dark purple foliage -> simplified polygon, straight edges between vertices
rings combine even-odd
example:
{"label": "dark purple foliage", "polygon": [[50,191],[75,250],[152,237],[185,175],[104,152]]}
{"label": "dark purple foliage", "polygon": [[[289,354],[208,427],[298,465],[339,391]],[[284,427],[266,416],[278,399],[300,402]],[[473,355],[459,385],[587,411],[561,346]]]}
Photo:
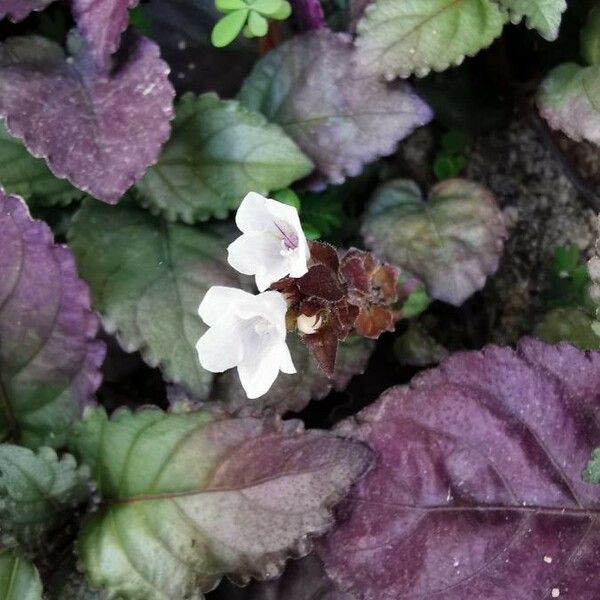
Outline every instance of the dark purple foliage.
{"label": "dark purple foliage", "polygon": [[6,18],[13,22],[18,22],[26,18],[32,11],[41,11],[55,0],[0,0],[0,20]]}
{"label": "dark purple foliage", "polygon": [[71,0],[72,11],[81,35],[87,39],[90,45],[90,53],[97,66],[104,68],[109,64],[111,55],[118,49],[121,35],[128,25],[128,10],[138,4],[138,0]]}
{"label": "dark purple foliage", "polygon": [[68,58],[57,44],[40,37],[10,38],[0,46],[0,116],[6,118],[8,131],[14,136],[23,139],[29,151],[35,156],[45,158],[56,176],[66,178],[79,188],[106,202],[116,203],[124,193],[158,158],[162,143],[169,137],[174,91],[168,80],[168,67],[160,58],[157,45],[145,38],[136,39],[125,62],[108,76],[94,66],[91,58],[84,51]]}
{"label": "dark purple foliage", "polygon": [[80,416],[84,406],[92,403],[93,395],[101,380],[99,369],[104,357],[104,344],[95,339],[99,324],[97,317],[91,312],[88,286],[77,276],[73,254],[67,247],[54,244],[51,231],[43,222],[32,220],[23,201],[16,197],[0,193],[0,438],[25,439],[27,443],[50,442],[45,436],[54,437]]}
{"label": "dark purple foliage", "polygon": [[304,32],[323,27],[326,25],[325,17],[320,0],[291,0],[294,22],[297,28],[300,32]]}
{"label": "dark purple foliage", "polygon": [[488,600],[565,598],[576,600],[598,600],[600,587],[600,488],[584,483],[580,475],[600,437],[600,353],[584,353],[566,344],[551,346],[527,338],[515,350],[491,346],[479,352],[458,353],[406,385],[390,389],[378,402],[342,425],[338,431],[369,444],[378,454],[378,464],[354,489],[341,511],[341,525],[320,543],[320,553],[333,580],[363,600]]}

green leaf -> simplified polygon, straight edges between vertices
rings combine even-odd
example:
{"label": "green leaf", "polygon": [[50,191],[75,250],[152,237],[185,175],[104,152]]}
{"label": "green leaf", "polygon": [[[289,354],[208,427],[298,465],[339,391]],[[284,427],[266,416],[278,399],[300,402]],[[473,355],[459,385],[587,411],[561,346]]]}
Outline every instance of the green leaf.
{"label": "green leaf", "polygon": [[495,272],[502,252],[506,231],[500,211],[492,194],[487,188],[465,180],[454,179],[442,182],[432,189],[428,200],[424,201],[417,185],[412,181],[396,180],[386,183],[377,190],[367,210],[362,230],[367,245],[386,260],[407,270],[425,282],[429,296],[458,306],[472,294],[483,287],[487,276]]}
{"label": "green leaf", "polygon": [[252,11],[255,11],[261,14],[269,16],[276,14],[281,10],[282,6],[282,0],[255,0],[251,3],[250,7]]}
{"label": "green leaf", "polygon": [[262,115],[252,112],[233,101],[222,101],[214,93],[199,96],[187,95],[179,101],[171,138],[163,148],[159,162],[148,170],[144,178],[136,186],[143,196],[143,202],[154,211],[162,213],[170,220],[179,219],[189,223],[214,217],[225,218],[230,210],[236,208],[247,193],[253,191],[266,195],[269,191],[286,187],[312,170],[312,164],[278,125],[268,123]]}
{"label": "green leaf", "polygon": [[578,246],[574,244],[571,244],[567,246],[560,246],[556,248],[554,253],[553,268],[557,275],[565,274],[570,275],[580,263],[581,252]]}
{"label": "green leaf", "polygon": [[448,350],[441,345],[418,323],[413,321],[409,325],[407,330],[394,341],[394,351],[397,358],[401,365],[405,365],[417,367],[424,367],[437,364],[449,355]]}
{"label": "green leaf", "polygon": [[285,188],[276,192],[272,194],[272,198],[278,201],[293,207],[296,208],[299,213],[301,212],[301,201],[297,194],[293,190],[289,188]]}
{"label": "green leaf", "polygon": [[428,74],[431,70],[442,71],[452,65],[459,65],[466,56],[472,56],[492,43],[501,33],[508,16],[492,0],[377,0],[368,7],[358,25],[357,60],[359,68],[365,73],[382,75],[391,80],[398,76],[406,78],[413,74],[422,77]]}
{"label": "green leaf", "polygon": [[253,10],[251,10],[249,15],[248,22],[248,27],[250,31],[254,37],[262,37],[266,35],[268,30],[268,23],[266,19],[261,15]]}
{"label": "green leaf", "polygon": [[587,140],[596,144],[600,144],[600,66],[581,67],[573,63],[568,63],[560,66],[550,72],[543,82],[538,95],[538,104],[540,113],[548,122],[552,128],[560,130],[576,141]]}
{"label": "green leaf", "polygon": [[232,371],[226,372],[218,379],[213,396],[224,404],[227,410],[233,413],[248,412],[255,414],[262,414],[273,412],[284,414],[289,411],[299,412],[305,408],[311,400],[319,400],[327,396],[332,389],[342,391],[346,388],[353,376],[363,373],[374,348],[374,341],[358,336],[353,336],[339,344],[333,379],[329,379],[320,368],[306,346],[297,335],[290,335],[287,340],[297,373],[293,375],[281,374],[267,393],[256,400],[250,402],[239,381],[237,374]]}
{"label": "green leaf", "polygon": [[527,21],[527,27],[531,29],[536,29],[543,38],[549,41],[557,40],[563,13],[567,10],[567,4],[566,0],[500,0],[500,4],[508,10],[513,23],[518,23],[525,17]]}
{"label": "green leaf", "polygon": [[568,342],[584,350],[600,350],[600,339],[594,331],[592,325],[595,319],[584,308],[575,306],[557,308],[547,312],[536,326],[534,332],[535,336],[548,343],[553,344],[561,342]]}
{"label": "green leaf", "polygon": [[64,206],[74,200],[82,198],[84,194],[73,186],[66,180],[55,177],[47,166],[44,160],[33,157],[26,149],[21,140],[13,137],[7,132],[4,121],[0,120],[0,185],[6,192],[18,195],[27,200],[30,205],[39,206]]}
{"label": "green leaf", "polygon": [[307,551],[306,536],[321,534],[332,525],[331,509],[371,462],[368,448],[326,432],[303,432],[300,421],[282,421],[275,419],[225,418],[207,410],[183,414],[166,414],[150,407],[135,414],[120,409],[109,420],[102,409],[91,410],[85,420],[76,425],[72,441],[73,450],[93,471],[103,503],[81,532],[77,545],[78,554],[91,585],[107,587],[110,597],[131,600],[180,600],[203,597],[226,574],[241,582],[251,577],[268,578],[277,576],[290,553]]}
{"label": "green leaf", "polygon": [[0,549],[0,598],[3,600],[42,600],[42,584],[36,568],[32,563],[20,557],[12,551],[5,549]]}
{"label": "green leaf", "polygon": [[150,365],[160,367],[166,380],[181,384],[192,394],[200,397],[207,394],[213,377],[199,365],[195,345],[206,329],[197,312],[200,301],[211,285],[248,286],[226,262],[228,241],[233,233],[228,225],[220,224],[206,225],[199,229],[184,225],[167,223],[141,210],[120,203],[118,208],[87,200],[74,218],[70,234],[71,246],[76,256],[80,273],[91,286],[93,304],[100,313],[105,327],[110,333],[116,333],[121,345],[128,351],[139,350]]}
{"label": "green leaf", "polygon": [[54,450],[44,447],[35,452],[23,447],[6,444],[1,444],[0,449],[0,530],[4,543],[15,538],[19,543],[32,547],[41,543],[45,534],[64,523],[69,517],[69,511],[85,500],[91,493],[88,485],[89,471],[87,467],[78,467],[73,457],[67,453],[60,460]]}
{"label": "green leaf", "polygon": [[597,7],[591,11],[588,21],[581,33],[581,51],[582,55],[589,65],[593,65],[600,66],[600,7]]}
{"label": "green leaf", "polygon": [[280,4],[279,10],[269,16],[276,20],[284,20],[290,17],[292,13],[292,9],[291,4],[287,0],[283,0]]}
{"label": "green leaf", "polygon": [[218,21],[212,31],[211,38],[212,44],[216,47],[224,47],[231,43],[239,34],[245,24],[248,14],[248,8],[236,10],[226,15]]}
{"label": "green leaf", "polygon": [[596,484],[600,484],[600,447],[593,452],[592,457],[584,473],[584,480],[590,483]]}

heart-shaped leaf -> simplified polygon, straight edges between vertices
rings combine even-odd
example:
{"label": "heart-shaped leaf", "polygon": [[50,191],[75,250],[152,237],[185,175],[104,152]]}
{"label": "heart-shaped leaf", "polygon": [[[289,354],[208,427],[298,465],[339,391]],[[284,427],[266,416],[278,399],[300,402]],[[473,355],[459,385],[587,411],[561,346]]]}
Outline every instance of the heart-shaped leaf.
{"label": "heart-shaped leaf", "polygon": [[97,408],[75,427],[72,446],[83,462],[89,464],[103,500],[102,509],[85,525],[78,542],[79,556],[92,584],[107,587],[111,596],[150,600],[183,600],[213,589],[224,574],[243,582],[253,576],[263,578],[277,576],[290,553],[306,554],[309,544],[307,536],[322,533],[332,525],[331,507],[341,499],[370,462],[370,452],[362,445],[340,439],[328,432],[304,431],[299,421],[220,418],[210,411],[168,415],[155,408],[134,414],[119,410],[109,421],[103,410]]}
{"label": "heart-shaped leaf", "polygon": [[413,74],[422,77],[428,74],[431,70],[442,71],[453,65],[461,64],[466,56],[472,56],[491,44],[501,33],[507,18],[506,14],[494,0],[377,0],[366,8],[363,18],[358,24],[357,51],[357,62],[360,71],[367,74],[383,76],[390,80],[398,76],[406,78]]}
{"label": "heart-shaped leaf", "polygon": [[566,0],[500,0],[500,4],[509,11],[511,19],[514,23],[518,23],[525,17],[527,21],[527,26],[532,29],[536,29],[542,37],[549,41],[553,41],[557,39],[562,18],[562,14],[567,10],[567,4]]}
{"label": "heart-shaped leaf", "polygon": [[3,443],[0,447],[0,530],[4,543],[15,538],[21,545],[36,546],[43,542],[44,535],[49,531],[61,525],[68,519],[70,510],[89,497],[90,489],[88,485],[89,471],[86,466],[79,468],[71,455],[66,454],[59,460],[55,451],[46,447],[40,448],[36,453],[26,448]]}
{"label": "heart-shaped leaf", "polygon": [[37,570],[33,564],[27,560],[22,558],[12,551],[0,548],[0,597],[4,600],[42,600],[42,584]]}
{"label": "heart-shaped leaf", "polygon": [[126,351],[140,350],[145,360],[151,365],[160,367],[166,379],[183,385],[194,396],[203,397],[208,394],[213,375],[200,367],[195,346],[206,327],[198,315],[198,305],[211,285],[242,287],[249,285],[226,262],[228,240],[234,235],[228,226],[211,225],[198,229],[178,224],[168,224],[144,211],[126,206],[115,208],[87,200],[74,219],[70,233],[71,246],[76,256],[81,273],[90,284],[94,307],[100,312],[104,326],[110,333],[115,333]]}
{"label": "heart-shaped leaf", "polygon": [[83,197],[83,192],[74,187],[66,180],[55,177],[49,169],[43,160],[33,157],[25,148],[22,141],[10,135],[6,130],[4,124],[0,119],[0,185],[6,192],[18,195],[37,206],[43,206],[68,205],[71,201]]}
{"label": "heart-shaped leaf", "polygon": [[329,574],[342,588],[351,590],[362,600],[396,600],[400,598],[463,600],[572,598],[579,600],[595,600],[600,588],[600,570],[596,569],[600,542],[600,488],[585,483],[580,475],[600,437],[600,353],[585,353],[565,344],[552,347],[531,339],[522,341],[516,350],[491,346],[482,351],[455,354],[438,367],[417,377],[410,386],[400,386],[387,391],[378,402],[341,426],[340,431],[371,446],[378,456],[377,466],[356,486],[342,509],[344,522],[324,540],[319,549]]}
{"label": "heart-shaped leaf", "polygon": [[108,69],[110,65],[110,57],[119,47],[121,35],[128,25],[129,17],[128,10],[137,5],[138,0],[70,0],[73,14],[79,31],[84,38],[89,42],[90,54],[97,66],[103,69]]}
{"label": "heart-shaped leaf", "polygon": [[395,180],[382,185],[376,192],[367,210],[362,230],[366,245],[384,257],[386,261],[406,269],[424,281],[431,297],[459,306],[472,294],[483,287],[487,276],[496,271],[502,251],[506,232],[502,217],[491,192],[484,187],[466,180],[454,179],[437,184],[431,191],[428,200],[424,201],[416,183],[405,180]]}
{"label": "heart-shaped leaf", "polygon": [[55,0],[0,0],[0,20],[7,18],[12,22],[18,22],[26,18],[32,11],[41,11]]}
{"label": "heart-shaped leaf", "polygon": [[171,138],[163,149],[159,162],[150,168],[137,187],[144,197],[143,201],[153,210],[164,214],[171,219],[180,219],[189,223],[214,217],[225,218],[231,208],[236,208],[247,193],[251,191],[266,195],[269,191],[284,188],[312,171],[312,164],[279,126],[268,123],[262,115],[249,111],[234,101],[221,101],[214,93],[200,96],[186,95],[178,104]]}
{"label": "heart-shaped leaf", "polygon": [[219,588],[215,596],[215,600],[357,600],[355,596],[337,590],[325,572],[318,558],[313,555],[303,559],[290,562],[284,573],[276,582],[254,582],[245,588],[241,589],[225,581]]}
{"label": "heart-shaped leaf", "polygon": [[552,128],[560,130],[576,141],[586,140],[600,145],[600,65],[581,67],[574,63],[567,63],[559,66],[550,72],[543,82],[538,95],[538,105],[540,113],[548,122]]}
{"label": "heart-shaped leaf", "polygon": [[60,445],[64,440],[64,434],[72,422],[80,416],[83,406],[90,403],[100,380],[99,368],[104,358],[104,345],[95,339],[99,321],[90,309],[89,292],[85,283],[78,278],[72,253],[67,247],[54,245],[51,231],[43,222],[31,220],[25,205],[20,199],[0,193],[0,348],[0,440],[13,439],[29,445]]}
{"label": "heart-shaped leaf", "polygon": [[152,41],[143,38],[137,39],[125,63],[107,77],[92,66],[89,56],[81,52],[69,57],[65,56],[60,46],[44,38],[24,36],[10,39],[0,45],[0,116],[5,117],[9,134],[24,140],[26,146],[33,155],[45,158],[56,177],[68,178],[75,186],[106,202],[115,203],[158,157],[161,145],[169,136],[174,91],[167,78],[168,67],[159,57],[159,49]]}
{"label": "heart-shaped leaf", "polygon": [[353,376],[364,372],[374,346],[374,342],[358,336],[351,337],[339,344],[337,354],[333,380],[328,378],[311,355],[307,347],[296,334],[291,334],[287,341],[297,373],[293,375],[281,374],[267,393],[256,400],[249,402],[236,373],[232,371],[224,373],[217,381],[213,398],[223,403],[228,411],[238,414],[263,414],[269,412],[283,414],[289,411],[298,412],[304,409],[312,399],[321,400],[333,389],[340,391],[345,389]]}
{"label": "heart-shaped leaf", "polygon": [[399,141],[432,118],[431,110],[409,87],[402,85],[391,88],[374,77],[360,77],[354,72],[353,63],[355,53],[351,38],[343,34],[336,34],[326,29],[321,29],[294,38],[279,46],[259,62],[244,83],[240,95],[241,102],[251,109],[261,112],[270,120],[281,125],[314,162],[318,170],[330,183],[342,183],[346,176],[358,175],[365,164],[381,156],[393,153]]}

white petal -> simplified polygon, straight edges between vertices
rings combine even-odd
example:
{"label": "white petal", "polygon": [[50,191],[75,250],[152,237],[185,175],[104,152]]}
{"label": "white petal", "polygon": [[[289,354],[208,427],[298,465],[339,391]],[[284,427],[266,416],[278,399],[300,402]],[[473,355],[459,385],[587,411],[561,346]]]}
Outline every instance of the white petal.
{"label": "white petal", "polygon": [[287,303],[283,295],[277,291],[267,291],[255,296],[251,296],[251,300],[237,305],[235,309],[237,316],[241,319],[248,320],[257,317],[261,317],[265,319],[276,328],[278,336],[277,337],[280,341],[285,339],[286,331],[286,323]]}
{"label": "white petal", "polygon": [[281,357],[280,364],[280,369],[283,373],[290,374],[294,374],[297,372],[293,363],[290,351],[286,343],[281,345],[280,350]]}
{"label": "white petal", "polygon": [[240,289],[223,286],[213,286],[206,293],[199,307],[198,314],[207,325],[211,326],[221,319],[225,313],[232,312],[234,303],[235,304],[253,297],[253,295]]}
{"label": "white petal", "polygon": [[255,399],[265,394],[269,390],[279,374],[280,357],[279,352],[279,348],[277,345],[275,348],[271,347],[267,352],[263,352],[253,357],[249,357],[241,362],[238,366],[238,372],[241,383],[249,399]]}
{"label": "white petal", "polygon": [[301,246],[288,257],[289,267],[289,275],[292,277],[297,278],[301,277],[308,272],[308,262],[306,254]]}
{"label": "white petal", "polygon": [[264,262],[256,272],[255,279],[258,290],[262,292],[268,289],[270,285],[278,281],[289,274],[289,261],[285,258],[281,256],[278,257],[274,256]]}
{"label": "white petal", "polygon": [[237,226],[243,233],[260,232],[272,228],[272,217],[267,208],[267,201],[268,199],[259,194],[254,192],[250,192],[243,199],[236,213],[235,221]]}
{"label": "white petal", "polygon": [[228,246],[228,261],[231,266],[239,272],[248,275],[255,275],[262,269],[268,269],[271,265],[279,263],[283,260],[281,253],[281,245],[279,240],[273,236],[265,233],[252,233],[242,235]]}
{"label": "white petal", "polygon": [[220,373],[237,365],[243,359],[243,349],[239,337],[239,333],[240,325],[239,320],[234,314],[226,314],[199,339],[196,346],[199,360],[202,367],[211,372]]}

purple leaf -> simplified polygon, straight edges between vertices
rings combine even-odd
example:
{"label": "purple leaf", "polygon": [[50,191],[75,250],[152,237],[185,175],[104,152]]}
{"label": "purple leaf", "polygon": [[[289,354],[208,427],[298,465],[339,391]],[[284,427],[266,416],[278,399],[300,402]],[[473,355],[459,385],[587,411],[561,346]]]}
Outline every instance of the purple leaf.
{"label": "purple leaf", "polygon": [[294,22],[297,29],[301,32],[306,32],[314,29],[318,29],[326,26],[325,18],[322,6],[320,0],[291,0]]}
{"label": "purple leaf", "polygon": [[354,49],[351,38],[344,34],[335,34],[325,28],[301,36],[297,36],[272,51],[257,64],[242,88],[240,96],[242,103],[282,126],[313,161],[321,174],[331,183],[342,183],[347,176],[358,175],[365,164],[379,157],[393,153],[398,143],[416,128],[430,121],[433,116],[428,106],[405,84],[391,86],[375,77],[359,77],[353,69]]}
{"label": "purple leaf", "polygon": [[491,346],[479,352],[458,353],[414,380],[411,385],[392,388],[375,404],[341,426],[340,431],[371,446],[378,456],[378,464],[355,488],[342,510],[345,518],[341,526],[324,539],[319,549],[329,574],[338,583],[364,600],[466,600],[535,600],[559,597],[576,600],[597,600],[600,587],[600,489],[583,482],[581,473],[600,438],[600,353],[585,353],[565,344],[549,346],[529,338],[514,349]]}
{"label": "purple leaf", "polygon": [[127,27],[129,18],[128,10],[137,5],[138,0],[71,0],[73,14],[80,33],[89,42],[91,55],[95,63],[101,68],[107,68],[110,63],[110,57],[119,47],[121,35]]}
{"label": "purple leaf", "polygon": [[79,188],[108,203],[116,203],[122,195],[158,158],[162,143],[169,137],[174,92],[167,78],[168,68],[160,58],[158,46],[144,38],[137,39],[125,63],[109,76],[101,75],[81,53],[67,58],[59,46],[44,38],[32,36],[9,39],[0,46],[0,116],[5,117],[9,134],[24,140],[29,151],[35,156],[45,158],[54,174],[61,178],[66,178]]}
{"label": "purple leaf", "polygon": [[7,18],[14,23],[18,22],[26,18],[31,12],[43,10],[55,0],[0,0],[0,20]]}
{"label": "purple leaf", "polygon": [[58,445],[64,440],[64,435],[73,420],[79,418],[84,407],[92,403],[92,397],[101,380],[99,369],[104,357],[104,345],[95,339],[99,319],[91,312],[88,286],[77,276],[73,255],[68,248],[54,244],[51,231],[44,223],[32,220],[23,202],[18,198],[0,193],[0,229],[2,233],[0,248],[0,440],[11,439],[35,446],[42,444]]}

